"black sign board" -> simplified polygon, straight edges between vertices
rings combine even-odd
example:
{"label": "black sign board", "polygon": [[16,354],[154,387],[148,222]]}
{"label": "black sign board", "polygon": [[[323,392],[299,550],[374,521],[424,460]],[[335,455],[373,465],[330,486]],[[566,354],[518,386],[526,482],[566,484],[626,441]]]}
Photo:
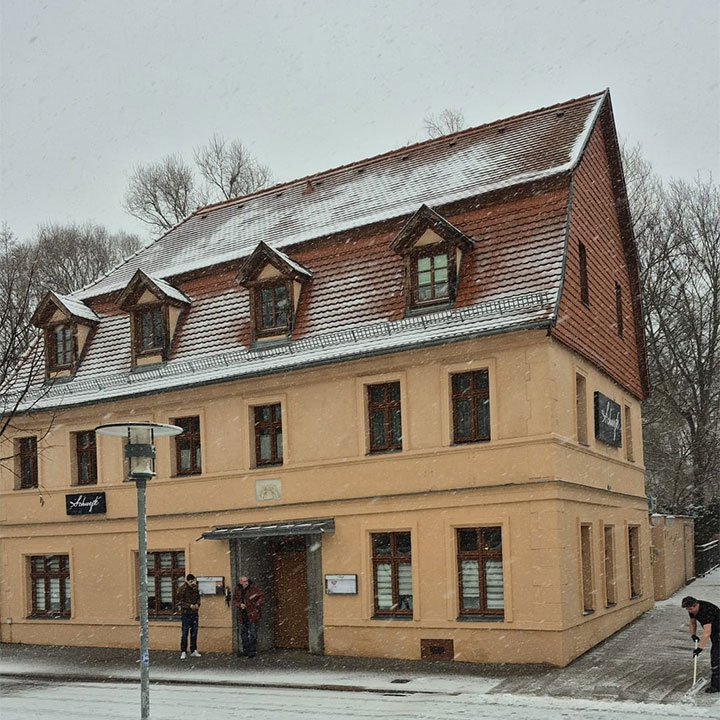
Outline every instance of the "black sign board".
{"label": "black sign board", "polygon": [[619,404],[615,402],[601,393],[597,391],[594,394],[594,405],[595,435],[596,439],[607,444],[618,447],[622,445],[621,409]]}
{"label": "black sign board", "polygon": [[106,503],[105,492],[94,492],[92,493],[86,493],[66,495],[66,515],[100,514],[106,513]]}

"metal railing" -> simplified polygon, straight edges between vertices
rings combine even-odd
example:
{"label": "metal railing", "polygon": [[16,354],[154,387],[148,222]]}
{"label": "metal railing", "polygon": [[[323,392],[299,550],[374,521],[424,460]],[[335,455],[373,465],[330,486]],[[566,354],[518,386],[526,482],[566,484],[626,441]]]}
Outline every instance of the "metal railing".
{"label": "metal railing", "polygon": [[697,577],[702,577],[720,565],[720,540],[717,539],[701,545],[695,546],[695,572]]}

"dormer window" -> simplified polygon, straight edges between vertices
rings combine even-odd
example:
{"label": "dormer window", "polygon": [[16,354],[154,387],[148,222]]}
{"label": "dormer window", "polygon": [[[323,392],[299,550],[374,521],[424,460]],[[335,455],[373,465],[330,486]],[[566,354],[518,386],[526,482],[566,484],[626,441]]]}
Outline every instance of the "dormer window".
{"label": "dormer window", "polygon": [[236,278],[237,282],[250,292],[251,343],[266,343],[275,341],[286,342],[292,334],[303,285],[312,278],[311,272],[283,253],[261,242],[242,266]]}
{"label": "dormer window", "polygon": [[256,319],[257,331],[258,336],[265,335],[275,335],[288,332],[291,313],[289,301],[288,283],[282,281],[258,287],[256,291],[258,298],[255,304],[259,314]]}
{"label": "dormer window", "polygon": [[451,261],[446,243],[418,248],[413,254],[414,262],[414,274],[413,278],[414,292],[414,304],[423,305],[448,302],[450,289],[449,276]]}
{"label": "dormer window", "polygon": [[65,296],[50,291],[40,303],[32,318],[33,324],[44,331],[46,373],[46,377],[53,380],[74,375],[93,331],[99,321],[98,315],[81,301],[71,296]]}
{"label": "dormer window", "polygon": [[58,370],[68,368],[73,365],[75,355],[74,348],[74,336],[72,326],[68,323],[62,323],[54,326],[49,334],[50,346],[48,355],[50,370]]}
{"label": "dormer window", "polygon": [[408,222],[391,244],[391,249],[404,258],[405,273],[404,278],[406,312],[415,313],[451,306],[455,301],[463,252],[473,248],[474,242],[434,211],[423,205]]}
{"label": "dormer window", "polygon": [[191,305],[188,297],[164,280],[150,276],[138,269],[115,303],[122,309],[130,314],[131,348],[132,363],[134,367],[149,366],[168,360],[181,315]]}

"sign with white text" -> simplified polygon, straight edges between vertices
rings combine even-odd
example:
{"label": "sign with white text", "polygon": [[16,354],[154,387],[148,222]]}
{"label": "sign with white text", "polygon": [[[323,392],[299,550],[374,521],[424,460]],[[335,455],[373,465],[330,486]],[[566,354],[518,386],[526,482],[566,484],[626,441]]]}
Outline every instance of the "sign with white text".
{"label": "sign with white text", "polygon": [[72,515],[97,514],[102,514],[106,513],[106,503],[105,492],[94,492],[88,493],[72,494],[66,495],[66,515]]}
{"label": "sign with white text", "polygon": [[621,408],[619,404],[615,402],[601,393],[597,391],[594,394],[595,436],[597,440],[616,447],[620,447],[622,443]]}
{"label": "sign with white text", "polygon": [[325,590],[326,594],[357,594],[357,574],[334,574],[332,575],[325,575]]}

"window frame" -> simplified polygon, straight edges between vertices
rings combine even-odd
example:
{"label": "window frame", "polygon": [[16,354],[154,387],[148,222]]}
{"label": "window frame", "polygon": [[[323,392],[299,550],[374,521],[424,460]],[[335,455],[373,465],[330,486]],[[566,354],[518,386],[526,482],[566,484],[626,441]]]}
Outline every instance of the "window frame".
{"label": "window frame", "polygon": [[[133,349],[135,357],[151,356],[161,354],[164,360],[167,354],[168,342],[168,309],[166,303],[149,303],[136,306],[132,312],[133,334]],[[143,347],[143,317],[151,313],[152,321],[152,334],[154,339],[156,329],[155,325],[156,313],[158,313],[160,318],[161,342],[159,346],[155,345],[147,347]]]}
{"label": "window frame", "polygon": [[[367,419],[369,436],[368,441],[368,453],[372,454],[402,451],[402,401],[400,381],[388,381],[390,382],[367,384],[366,389]],[[383,444],[375,444],[374,439],[374,425],[373,414],[379,412],[383,413]],[[392,427],[393,415],[395,411],[399,412],[399,437],[395,442],[392,438]],[[373,390],[383,389],[383,400],[377,401],[372,398]],[[391,387],[397,387],[397,401],[390,398]]]}
{"label": "window frame", "polygon": [[[442,305],[447,305],[453,302],[455,281],[455,261],[450,242],[445,241],[426,245],[415,246],[409,254],[410,296],[410,309],[420,309]],[[419,294],[420,287],[418,263],[421,258],[431,258],[431,281],[430,285],[432,298],[428,299],[420,299]],[[435,286],[441,284],[435,282],[434,258],[444,254],[446,258],[446,277],[447,293],[443,295],[435,295]]]}
{"label": "window frame", "polygon": [[[154,595],[148,592],[148,614],[150,618],[157,617],[168,617],[176,614],[177,604],[177,593],[185,577],[186,559],[186,554],[184,550],[162,550],[158,551],[147,551],[147,573],[148,591],[152,583]],[[172,598],[171,607],[166,609],[159,608],[161,593],[161,578],[171,576]],[[171,554],[171,568],[160,568],[160,556],[164,554]],[[155,608],[151,610],[150,605],[151,598],[154,602]],[[178,557],[182,553],[182,566],[178,561]],[[151,569],[150,556],[154,556]]]}
{"label": "window frame", "polygon": [[[176,418],[172,420],[172,424],[176,425],[183,428],[183,432],[174,438],[175,446],[175,475],[179,476],[196,475],[202,473],[202,451],[200,417],[199,415]],[[188,445],[190,453],[190,465],[189,469],[182,469],[181,456],[184,445]],[[198,452],[200,456],[199,462],[197,459]],[[186,424],[191,426],[188,428],[185,427]]]}
{"label": "window frame", "polygon": [[[57,372],[65,370],[71,370],[75,362],[76,356],[76,334],[74,322],[66,321],[54,323],[47,328],[47,343],[48,347],[47,364],[49,372]],[[63,341],[63,355],[62,359],[58,359],[58,353],[59,347],[58,343],[57,332],[61,328],[65,329]]]}
{"label": "window frame", "polygon": [[623,339],[624,325],[622,296],[622,289],[619,283],[616,280],[615,285],[615,294],[616,316],[616,328],[617,336],[621,339]]}
{"label": "window frame", "polygon": [[632,601],[641,597],[643,593],[642,582],[641,543],[640,529],[640,525],[628,525],[627,530],[627,544],[628,574],[630,598]]}
{"label": "window frame", "polygon": [[[259,338],[272,337],[289,334],[292,326],[294,305],[293,301],[292,282],[283,277],[255,284],[252,289],[253,305],[253,315],[254,337]],[[277,317],[277,300],[274,292],[283,287],[286,295],[286,319],[284,323],[265,326],[263,322],[263,291],[271,290],[273,294],[273,318]]]}
{"label": "window frame", "polygon": [[[38,471],[38,459],[37,436],[25,436],[16,439],[16,450],[18,477],[16,489],[33,489],[38,488],[39,484]],[[26,469],[29,470],[30,479],[29,483],[25,481],[26,473]],[[27,440],[29,444],[30,448],[23,448],[23,445]]]}
{"label": "window frame", "polygon": [[589,299],[589,285],[588,278],[587,251],[586,246],[580,241],[578,245],[579,263],[579,276],[580,298],[581,302],[584,306],[589,308],[590,304]]}
{"label": "window frame", "polygon": [[[89,430],[85,431],[79,431],[74,433],[75,454],[75,480],[74,485],[81,486],[97,485],[98,481],[97,460],[97,438],[94,430]],[[88,476],[85,480],[81,476],[81,467],[87,462]],[[81,446],[81,440],[88,440],[87,444]]]}
{"label": "window frame", "polygon": [[[490,397],[490,376],[489,367],[461,372],[450,373],[450,388],[452,419],[452,445],[460,445],[481,442],[490,442],[492,435]],[[464,376],[470,376],[471,387],[469,393],[471,434],[466,438],[458,436],[458,401],[468,397],[461,397],[465,392],[456,391],[456,379]],[[487,435],[480,435],[477,420],[477,402],[487,400]],[[485,374],[487,383],[485,388],[476,389],[476,376]]]}
{"label": "window frame", "polygon": [[588,615],[594,613],[595,609],[595,589],[593,567],[593,526],[589,523],[580,523],[580,556],[581,574],[580,578],[581,590],[582,610],[584,615]]}
{"label": "window frame", "polygon": [[[255,467],[261,467],[282,465],[284,461],[284,442],[282,422],[282,402],[272,403],[252,406],[252,413],[255,455]],[[261,435],[259,431],[269,429],[270,445],[270,457],[266,459],[261,458]],[[270,419],[265,421],[257,416],[263,409],[270,409]],[[278,454],[277,433],[278,428],[281,441],[281,448]],[[274,418],[276,409],[278,418]]]}
{"label": "window frame", "polygon": [[[370,533],[370,542],[373,584],[373,616],[377,618],[397,618],[412,619],[414,611],[414,598],[412,592],[412,533],[409,529],[399,531],[380,531]],[[377,570],[379,564],[390,564],[391,580],[391,599],[393,607],[389,609],[380,608],[378,600],[378,575]],[[410,569],[410,576],[411,590],[410,601],[411,607],[400,609],[399,576],[398,569],[399,565],[408,565]],[[375,538],[387,534],[390,538],[390,554],[376,554],[376,547]],[[409,536],[410,550],[407,554],[397,551],[398,538],[401,534]]]}
{"label": "window frame", "polygon": [[[51,554],[47,555],[34,555],[28,556],[29,574],[31,589],[31,608],[30,617],[65,618],[71,617],[72,609],[72,599],[70,579],[70,562],[68,554]],[[36,580],[44,580],[44,594],[47,601],[51,595],[50,584],[53,579],[59,580],[60,610],[38,608],[37,585]],[[60,569],[55,571],[48,568],[52,558],[59,558]],[[43,560],[43,569],[39,571],[35,568],[35,560]],[[66,601],[66,595],[69,595],[69,605]]]}
{"label": "window frame", "polygon": [[[503,529],[501,525],[484,525],[475,527],[458,527],[455,532],[458,602],[458,616],[462,618],[479,618],[504,619],[505,615],[504,585],[505,573],[502,548],[503,540]],[[487,608],[487,582],[484,560],[500,560],[503,576],[503,609]],[[463,608],[463,588],[462,565],[463,560],[476,560],[478,565],[479,608]],[[500,532],[500,550],[485,550],[483,532],[492,530]],[[461,549],[461,533],[475,531],[477,543],[477,550],[471,551]]]}

